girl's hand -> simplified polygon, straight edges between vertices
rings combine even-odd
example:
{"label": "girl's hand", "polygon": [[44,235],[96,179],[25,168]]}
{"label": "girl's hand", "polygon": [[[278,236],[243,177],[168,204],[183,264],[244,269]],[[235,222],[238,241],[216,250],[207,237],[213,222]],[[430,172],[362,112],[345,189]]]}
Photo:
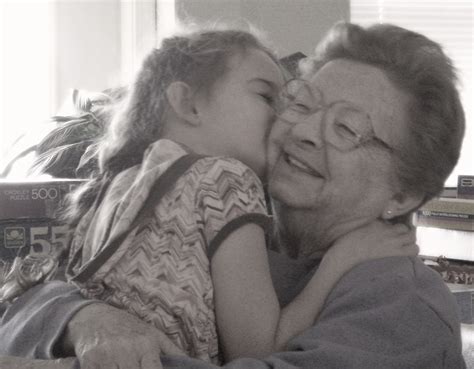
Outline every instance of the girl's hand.
{"label": "girl's hand", "polygon": [[379,258],[395,256],[416,256],[420,250],[416,244],[416,231],[414,227],[403,224],[392,224],[380,220],[376,220],[369,224],[354,230],[340,238],[335,243],[327,252],[323,259],[327,259],[339,266],[342,272],[346,272],[354,266],[362,262]]}
{"label": "girl's hand", "polygon": [[415,244],[416,240],[415,229],[403,224],[391,224],[378,220],[352,231],[337,240],[326,252],[316,272],[301,294],[294,300],[311,301],[311,310],[307,306],[305,302],[301,302],[299,316],[306,312],[311,311],[310,318],[316,319],[324,304],[326,298],[343,275],[359,263],[374,259],[393,256],[413,256],[418,254],[420,248]]}
{"label": "girl's hand", "polygon": [[125,311],[115,308],[104,303],[93,303],[81,309],[68,324],[65,339],[65,350],[77,356],[81,369],[162,369],[160,354],[167,354],[184,355],[161,331]]}

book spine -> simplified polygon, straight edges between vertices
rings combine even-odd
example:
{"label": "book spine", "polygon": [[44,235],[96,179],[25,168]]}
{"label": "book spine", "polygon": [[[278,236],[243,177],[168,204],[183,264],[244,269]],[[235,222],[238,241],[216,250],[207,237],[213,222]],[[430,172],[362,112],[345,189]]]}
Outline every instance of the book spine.
{"label": "book spine", "polygon": [[417,211],[417,216],[419,217],[430,218],[445,219],[449,219],[465,221],[474,221],[474,214],[459,213],[439,211],[421,209]]}

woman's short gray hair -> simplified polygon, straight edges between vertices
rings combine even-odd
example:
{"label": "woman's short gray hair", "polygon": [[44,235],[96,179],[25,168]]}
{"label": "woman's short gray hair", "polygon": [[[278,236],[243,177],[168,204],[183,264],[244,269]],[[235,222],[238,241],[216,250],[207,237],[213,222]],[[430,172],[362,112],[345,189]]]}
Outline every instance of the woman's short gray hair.
{"label": "woman's short gray hair", "polygon": [[303,61],[300,66],[304,73],[312,73],[331,60],[343,58],[376,66],[385,72],[390,80],[400,89],[412,97],[408,110],[409,123],[407,136],[397,149],[400,155],[394,156],[397,175],[401,188],[408,193],[424,194],[426,201],[437,195],[442,191],[445,181],[455,166],[458,160],[465,128],[465,117],[456,86],[457,79],[455,69],[450,58],[446,56],[439,44],[418,33],[391,24],[378,24],[366,28],[353,24],[343,22],[335,25],[319,45],[314,56]]}

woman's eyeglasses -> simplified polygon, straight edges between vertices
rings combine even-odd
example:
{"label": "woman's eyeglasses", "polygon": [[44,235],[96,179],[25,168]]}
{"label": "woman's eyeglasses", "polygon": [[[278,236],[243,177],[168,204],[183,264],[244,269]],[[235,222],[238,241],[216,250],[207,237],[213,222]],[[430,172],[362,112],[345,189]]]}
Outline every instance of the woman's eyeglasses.
{"label": "woman's eyeglasses", "polygon": [[319,114],[322,124],[323,136],[325,141],[341,151],[350,151],[370,142],[375,142],[392,152],[393,148],[375,135],[370,115],[347,101],[336,101],[329,104],[325,104],[322,92],[311,86],[307,81],[300,79],[292,79],[287,82],[282,90],[277,111],[277,116],[282,120],[288,123],[293,124],[299,123],[314,115]]}

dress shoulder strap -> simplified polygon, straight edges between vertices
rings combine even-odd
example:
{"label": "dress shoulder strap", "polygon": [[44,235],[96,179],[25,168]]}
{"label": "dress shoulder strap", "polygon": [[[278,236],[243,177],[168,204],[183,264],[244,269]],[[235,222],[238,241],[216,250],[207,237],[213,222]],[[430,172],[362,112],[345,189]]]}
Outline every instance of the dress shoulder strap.
{"label": "dress shoulder strap", "polygon": [[[147,219],[153,216],[153,212],[156,206],[176,182],[193,164],[205,156],[194,154],[187,154],[176,160],[156,181],[150,190],[149,196],[140,210],[129,228],[122,234],[111,241],[110,245],[102,249],[96,256],[93,261],[84,266],[71,280],[80,283],[84,283],[97,272],[100,267],[113,255],[132,230],[145,223]],[[72,263],[68,266],[68,275],[73,275],[72,267],[74,263],[72,259]]]}

